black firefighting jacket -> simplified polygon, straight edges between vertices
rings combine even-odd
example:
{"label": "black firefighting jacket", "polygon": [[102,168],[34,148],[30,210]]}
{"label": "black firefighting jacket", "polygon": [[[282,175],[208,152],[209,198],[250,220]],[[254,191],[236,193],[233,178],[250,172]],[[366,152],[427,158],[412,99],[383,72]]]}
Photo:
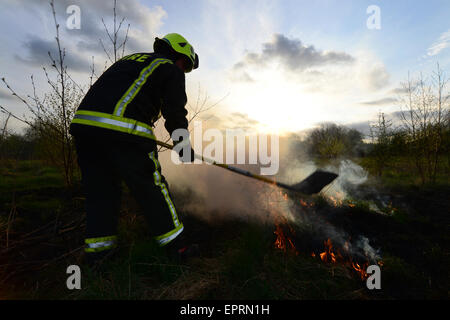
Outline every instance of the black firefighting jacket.
{"label": "black firefighting jacket", "polygon": [[150,146],[155,146],[154,140],[153,125],[162,114],[165,120],[165,127],[170,134],[176,129],[188,127],[186,104],[187,100],[185,89],[185,75],[172,61],[157,53],[136,53],[122,58],[105,71],[89,90],[79,106],[70,127],[70,133],[76,138],[81,136],[96,139],[117,139],[138,142]]}

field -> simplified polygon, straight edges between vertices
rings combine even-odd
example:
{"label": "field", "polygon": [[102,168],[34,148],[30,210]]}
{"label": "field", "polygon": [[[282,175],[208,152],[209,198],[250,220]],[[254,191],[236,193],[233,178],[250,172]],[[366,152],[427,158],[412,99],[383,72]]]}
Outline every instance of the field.
{"label": "field", "polygon": [[[296,224],[284,221],[262,223],[247,219],[219,219],[212,223],[201,220],[185,209],[186,194],[173,189],[173,196],[186,227],[192,230],[192,241],[200,245],[201,256],[183,262],[175,261],[166,255],[165,251],[155,246],[147,232],[143,216],[128,193],[124,193],[119,232],[119,245],[116,255],[99,269],[91,269],[83,262],[84,220],[84,198],[79,185],[69,190],[65,188],[58,170],[38,161],[3,161],[0,171],[0,295],[1,299],[58,299],[69,300],[92,299],[177,300],[183,299],[204,300],[240,299],[253,300],[312,300],[357,299],[371,300],[392,299],[448,299],[450,259],[448,249],[449,240],[448,221],[450,185],[444,174],[435,186],[420,186],[405,172],[403,177],[387,169],[385,176],[360,187],[367,188],[376,184],[378,190],[384,191],[376,197],[387,197],[389,203],[377,211],[371,206],[370,191],[366,198],[349,197],[334,204],[321,195],[309,200],[306,206],[296,195],[286,195],[304,215],[312,214],[350,235],[364,234],[379,254],[377,263],[381,268],[381,289],[368,290],[364,275],[356,271],[349,259],[339,258],[338,248],[327,247],[326,239],[320,238],[320,230],[313,224]],[[76,264],[82,267],[82,290],[67,290],[67,266]],[[364,158],[362,162],[370,170],[370,161]]]}

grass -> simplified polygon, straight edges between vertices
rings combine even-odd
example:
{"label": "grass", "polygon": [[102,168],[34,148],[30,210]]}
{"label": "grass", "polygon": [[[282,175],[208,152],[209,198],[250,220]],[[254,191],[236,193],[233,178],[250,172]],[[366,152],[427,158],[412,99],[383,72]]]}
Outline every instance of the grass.
{"label": "grass", "polygon": [[[94,270],[83,262],[83,224],[75,223],[83,217],[83,196],[76,191],[69,198],[57,170],[35,162],[24,162],[2,167],[0,188],[2,196],[0,216],[0,238],[1,242],[0,267],[0,296],[10,299],[121,299],[139,300],[144,299],[253,299],[257,300],[344,299],[448,299],[448,272],[450,264],[448,251],[447,214],[442,198],[448,190],[441,186],[424,192],[418,197],[413,185],[405,187],[401,181],[396,192],[403,194],[401,200],[413,204],[413,210],[405,210],[395,203],[382,214],[373,212],[367,199],[347,199],[341,208],[332,208],[326,199],[317,196],[315,210],[328,214],[328,221],[349,230],[354,228],[372,238],[382,250],[382,290],[370,291],[356,273],[346,265],[322,262],[318,257],[312,257],[307,245],[314,233],[307,225],[296,228],[299,255],[274,248],[274,225],[248,221],[224,220],[209,224],[180,209],[185,225],[196,232],[194,240],[200,244],[202,256],[183,262],[175,261],[153,243],[147,231],[143,217],[136,209],[126,193],[119,228],[119,245],[116,257],[106,262],[101,270]],[[82,270],[82,290],[69,291],[66,287],[66,267],[73,264],[80,265]],[[7,227],[9,234],[9,247],[18,249],[4,251],[6,247],[5,239]],[[11,216],[12,205],[16,211],[13,220]],[[423,203],[424,198],[433,203]],[[173,199],[177,203],[177,192]]]}
{"label": "grass", "polygon": [[[382,171],[382,174],[378,178],[383,187],[406,188],[416,186],[432,188],[438,188],[444,186],[448,186],[450,169],[447,159],[444,156],[439,163],[438,171],[436,176],[436,180],[433,184],[428,183],[424,186],[419,175],[415,173],[417,170],[412,160],[405,156],[395,156],[388,161]],[[373,176],[377,176],[377,169],[376,159],[369,157],[366,157],[354,159],[369,172]]]}

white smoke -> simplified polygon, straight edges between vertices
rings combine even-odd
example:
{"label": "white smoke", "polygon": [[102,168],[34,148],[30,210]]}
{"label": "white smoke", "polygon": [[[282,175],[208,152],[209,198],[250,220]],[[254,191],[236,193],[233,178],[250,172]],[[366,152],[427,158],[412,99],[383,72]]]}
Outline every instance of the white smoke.
{"label": "white smoke", "polygon": [[353,188],[366,182],[368,178],[368,172],[363,168],[349,159],[345,159],[340,161],[338,166],[330,165],[324,168],[324,170],[334,172],[339,175],[337,179],[323,190],[322,193],[327,196],[331,196],[339,198],[340,200],[344,199],[348,197],[348,190]]}
{"label": "white smoke", "polygon": [[357,240],[355,244],[356,247],[364,252],[364,255],[371,261],[377,261],[381,259],[380,255],[379,250],[375,250],[374,248],[370,246],[368,237],[360,236]]}

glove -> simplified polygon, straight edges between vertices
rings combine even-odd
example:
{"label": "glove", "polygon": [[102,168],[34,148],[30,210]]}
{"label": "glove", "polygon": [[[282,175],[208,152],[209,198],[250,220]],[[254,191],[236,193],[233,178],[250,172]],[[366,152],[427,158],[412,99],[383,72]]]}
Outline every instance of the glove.
{"label": "glove", "polygon": [[[190,143],[190,141],[186,141],[184,144],[183,139],[183,137],[180,137],[180,141],[174,142],[176,146],[177,145],[183,142],[183,147],[180,149],[179,154],[178,152],[181,161],[185,163],[193,163],[195,159],[195,154],[193,149]],[[185,156],[184,151],[188,151],[186,155]]]}

